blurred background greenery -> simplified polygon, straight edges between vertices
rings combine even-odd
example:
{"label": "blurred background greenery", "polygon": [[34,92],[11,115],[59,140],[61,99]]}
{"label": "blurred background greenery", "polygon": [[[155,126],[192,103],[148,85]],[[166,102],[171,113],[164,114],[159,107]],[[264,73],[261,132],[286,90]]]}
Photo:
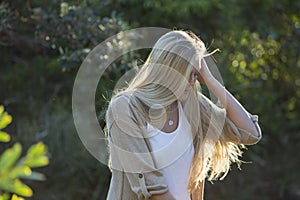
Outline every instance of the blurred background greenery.
{"label": "blurred background greenery", "polygon": [[[211,49],[220,48],[222,52],[215,55],[226,86],[243,104],[249,111],[260,116],[260,122],[264,137],[259,144],[248,148],[243,159],[248,163],[242,165],[242,172],[234,164],[230,173],[223,181],[205,184],[205,200],[250,200],[254,199],[265,200],[288,200],[300,199],[300,175],[298,171],[300,164],[300,103],[300,1],[288,0],[187,0],[183,1],[161,0],[86,0],[82,1],[74,0],[65,1],[55,0],[40,1],[36,0],[5,0],[0,2],[0,51],[1,55],[0,74],[0,103],[15,120],[4,130],[12,136],[11,142],[0,144],[0,153],[18,141],[25,149],[40,141],[47,145],[50,162],[48,166],[36,170],[47,176],[44,182],[23,181],[32,188],[34,195],[31,199],[105,199],[110,177],[109,170],[90,155],[80,141],[75,129],[72,116],[71,102],[73,82],[80,65],[87,53],[103,40],[121,31],[133,28],[150,26],[191,30],[201,37]],[[117,79],[127,70],[133,66],[133,61],[126,57],[121,59],[106,71],[96,95],[96,108],[101,125],[107,104],[104,97],[108,98]],[[145,59],[141,52],[133,52],[128,57]]]}

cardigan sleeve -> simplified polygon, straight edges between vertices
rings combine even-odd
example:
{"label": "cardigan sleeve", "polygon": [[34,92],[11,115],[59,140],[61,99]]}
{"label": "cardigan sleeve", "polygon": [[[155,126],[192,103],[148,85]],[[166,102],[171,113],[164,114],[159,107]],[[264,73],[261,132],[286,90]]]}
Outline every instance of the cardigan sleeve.
{"label": "cardigan sleeve", "polygon": [[162,194],[168,191],[167,185],[165,183],[162,173],[156,168],[154,160],[150,151],[149,145],[146,140],[145,128],[142,127],[132,113],[132,109],[129,103],[128,97],[121,96],[116,98],[111,102],[107,112],[107,116],[108,138],[110,151],[111,167],[115,170],[123,171],[125,174],[132,190],[138,197],[138,199],[148,199],[154,194]]}
{"label": "cardigan sleeve", "polygon": [[252,134],[252,133],[248,131],[238,127],[227,117],[226,116],[226,120],[224,128],[224,136],[226,141],[232,142],[238,144],[243,144],[250,145],[255,144],[261,140],[262,136],[261,130],[259,125],[258,122],[258,117],[257,115],[253,115],[249,113],[250,114],[248,114],[255,126],[258,131],[259,135],[260,136],[256,136]]}
{"label": "cardigan sleeve", "polygon": [[210,120],[218,127],[222,130],[221,134],[220,136],[224,138],[226,142],[232,142],[236,144],[241,144],[250,145],[255,144],[261,140],[262,136],[262,135],[260,127],[258,123],[258,117],[259,116],[248,113],[249,117],[252,121],[257,129],[259,134],[259,136],[255,136],[250,132],[246,130],[242,129],[235,125],[235,124],[226,114],[226,110],[223,108],[218,107],[218,106],[211,102],[208,98],[201,94],[200,95],[200,99],[202,110],[202,111],[207,112],[210,116]]}

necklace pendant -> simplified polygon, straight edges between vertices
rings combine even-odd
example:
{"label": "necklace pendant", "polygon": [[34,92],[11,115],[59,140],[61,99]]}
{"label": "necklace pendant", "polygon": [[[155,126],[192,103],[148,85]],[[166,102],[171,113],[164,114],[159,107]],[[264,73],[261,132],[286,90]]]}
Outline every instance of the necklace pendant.
{"label": "necklace pendant", "polygon": [[172,126],[174,124],[173,120],[169,120],[168,124],[170,125],[168,126]]}

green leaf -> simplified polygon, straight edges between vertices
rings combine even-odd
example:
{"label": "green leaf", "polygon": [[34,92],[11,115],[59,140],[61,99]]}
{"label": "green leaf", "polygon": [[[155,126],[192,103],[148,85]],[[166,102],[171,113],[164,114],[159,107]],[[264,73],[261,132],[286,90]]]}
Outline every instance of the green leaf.
{"label": "green leaf", "polygon": [[30,167],[41,167],[49,164],[49,160],[47,156],[45,155],[47,152],[47,147],[41,142],[40,142],[36,144],[31,146],[29,150],[27,152],[24,163]]}
{"label": "green leaf", "polygon": [[2,114],[4,110],[4,106],[2,105],[0,105],[0,116]]}
{"label": "green leaf", "polygon": [[0,116],[0,129],[6,128],[5,127],[9,124],[10,124],[12,120],[12,116],[5,112],[4,113],[2,112]]}
{"label": "green leaf", "polygon": [[36,144],[31,146],[27,152],[27,155],[32,157],[35,156],[45,154],[47,151],[47,147],[41,142],[40,142]]}
{"label": "green leaf", "polygon": [[6,191],[11,192],[13,189],[13,184],[14,184],[13,180],[10,179],[6,177],[1,177],[0,180],[0,187],[1,191]]}
{"label": "green leaf", "polygon": [[21,154],[22,148],[20,144],[19,143],[15,143],[14,146],[8,149],[1,155],[0,160],[0,174],[3,174],[7,172],[15,163],[17,161]]}
{"label": "green leaf", "polygon": [[36,167],[40,167],[45,166],[49,164],[49,160],[47,156],[37,156],[39,157],[28,158],[27,160],[27,157],[25,163],[29,166],[33,168]]}
{"label": "green leaf", "polygon": [[5,132],[1,131],[0,132],[0,142],[9,142],[10,140],[11,139],[9,134]]}
{"label": "green leaf", "polygon": [[24,198],[20,197],[15,194],[13,194],[11,200],[24,200]]}
{"label": "green leaf", "polygon": [[2,193],[0,196],[0,200],[9,200],[10,196],[9,193],[5,192],[6,193]]}
{"label": "green leaf", "polygon": [[32,173],[31,169],[29,169],[31,168],[25,165],[21,165],[23,166],[18,166],[14,168],[9,172],[8,177],[11,179],[15,179],[21,177],[29,177]]}
{"label": "green leaf", "polygon": [[32,180],[37,180],[41,181],[46,179],[46,177],[42,174],[37,172],[33,172],[30,167],[23,165],[22,166],[18,166],[16,167],[11,171],[10,171],[8,175],[10,179],[22,178]]}
{"label": "green leaf", "polygon": [[44,174],[36,172],[32,172],[29,176],[23,177],[30,180],[34,180],[41,181],[46,180],[46,178]]}
{"label": "green leaf", "polygon": [[32,196],[32,190],[28,186],[24,184],[18,179],[12,180],[10,179],[0,180],[0,189],[6,191],[20,195],[28,197]]}
{"label": "green leaf", "polygon": [[20,195],[27,197],[31,197],[33,193],[30,187],[29,187],[21,182],[21,181],[17,179],[14,182],[13,189],[12,193],[13,192]]}

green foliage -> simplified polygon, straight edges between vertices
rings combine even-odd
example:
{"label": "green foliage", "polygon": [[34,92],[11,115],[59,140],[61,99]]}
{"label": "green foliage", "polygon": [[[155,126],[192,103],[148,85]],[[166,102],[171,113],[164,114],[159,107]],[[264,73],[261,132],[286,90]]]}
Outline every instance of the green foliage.
{"label": "green foliage", "polygon": [[[230,85],[243,101],[256,112],[262,113],[272,113],[272,115],[266,115],[262,120],[263,129],[264,127],[274,135],[278,134],[279,138],[282,131],[286,130],[293,131],[299,130],[299,124],[295,122],[295,119],[300,117],[298,111],[300,106],[296,99],[300,98],[300,92],[298,84],[299,80],[298,74],[300,67],[297,56],[287,56],[292,54],[298,50],[293,42],[289,42],[289,38],[282,38],[280,42],[276,40],[270,35],[263,38],[256,32],[251,33],[249,30],[245,30],[236,36],[233,36],[226,40],[223,45],[230,49],[234,49],[234,51],[228,52],[226,56],[231,63],[226,77],[230,80]],[[282,122],[282,118],[286,120],[287,126],[281,126],[281,123],[274,123],[274,121]],[[263,126],[271,123],[273,125],[265,127]],[[259,91],[264,91],[264,95],[261,95]],[[295,39],[300,36],[294,35]]]}
{"label": "green foliage", "polygon": [[[11,11],[7,2],[1,2],[0,5],[0,22],[1,20],[0,27],[0,32],[4,32],[9,30],[10,28],[11,30],[11,24],[12,16]],[[2,37],[0,39],[0,45],[3,46],[7,46],[11,45],[11,41],[12,42],[9,37],[6,37],[2,35]]]}
{"label": "green foliage", "polygon": [[[22,183],[20,179],[37,180],[46,180],[43,174],[37,172],[33,172],[32,168],[38,167],[42,167],[48,165],[49,161],[46,155],[47,151],[47,147],[41,142],[31,146],[24,157],[21,157],[22,147],[20,143],[15,143],[12,147],[5,150],[0,156],[0,190],[1,192],[0,199],[9,199],[9,192],[13,194],[11,199],[21,199],[23,198],[16,196],[19,195],[26,197],[32,197],[33,193],[30,187]],[[4,107],[0,104],[0,130],[4,128],[11,123],[12,117],[8,113],[4,112]],[[8,134],[2,131],[1,134],[2,142],[7,142],[11,140]]]}
{"label": "green foliage", "polygon": [[10,135],[7,133],[3,131],[1,131],[1,129],[5,128],[7,125],[11,123],[12,119],[12,118],[8,113],[4,112],[4,107],[1,105],[0,104],[0,142],[9,142],[10,140]]}
{"label": "green foliage", "polygon": [[[47,181],[39,182],[30,181],[30,185],[34,190],[34,199],[105,199],[108,182],[109,170],[92,157],[85,148],[77,135],[72,116],[71,99],[71,94],[75,73],[72,72],[62,71],[62,67],[56,58],[37,56],[30,60],[29,59],[9,67],[11,69],[1,70],[5,76],[0,76],[0,82],[5,83],[9,82],[11,84],[0,84],[0,89],[5,95],[5,104],[9,105],[9,112],[13,114],[15,123],[8,127],[7,132],[14,133],[13,137],[14,141],[21,141],[24,149],[29,149],[32,144],[36,141],[44,141],[48,148],[51,158],[51,163],[47,167],[42,169],[43,174],[47,174]],[[97,111],[104,105],[97,103]],[[57,191],[65,191],[62,193]]]}
{"label": "green foliage", "polygon": [[59,59],[65,70],[74,67],[79,67],[83,60],[91,50],[93,48],[106,38],[124,30],[128,29],[128,25],[114,12],[111,13],[111,16],[103,17],[98,16],[93,9],[93,5],[85,4],[87,5],[72,5],[65,2],[60,4],[60,12],[54,11],[56,10],[43,11],[44,15],[37,27],[36,34],[37,39],[46,47],[50,50],[58,52],[60,55]]}

